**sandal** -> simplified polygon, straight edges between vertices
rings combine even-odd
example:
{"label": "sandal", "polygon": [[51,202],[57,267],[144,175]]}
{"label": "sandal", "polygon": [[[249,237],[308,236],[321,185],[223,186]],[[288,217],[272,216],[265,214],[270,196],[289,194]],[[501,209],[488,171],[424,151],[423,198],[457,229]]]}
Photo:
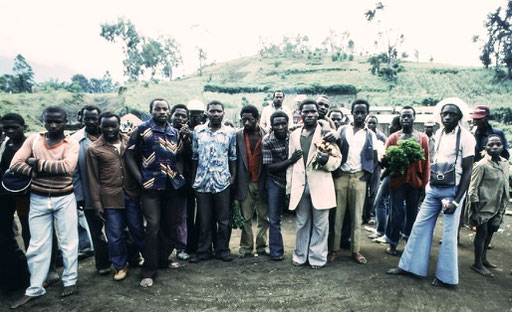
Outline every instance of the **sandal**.
{"label": "sandal", "polygon": [[63,297],[65,297],[78,293],[78,291],[76,285],[71,285],[73,286],[64,286],[63,291],[62,291],[60,296]]}
{"label": "sandal", "polygon": [[476,267],[475,265],[471,265],[471,269],[480,274],[487,277],[494,277],[494,274],[492,273],[484,266],[481,268]]}
{"label": "sandal", "polygon": [[140,285],[140,286],[145,288],[153,286],[153,279],[151,278],[145,278],[141,280]]}
{"label": "sandal", "polygon": [[352,257],[357,263],[362,264],[366,264],[367,262],[367,260],[362,254],[358,253],[354,253],[353,252]]}

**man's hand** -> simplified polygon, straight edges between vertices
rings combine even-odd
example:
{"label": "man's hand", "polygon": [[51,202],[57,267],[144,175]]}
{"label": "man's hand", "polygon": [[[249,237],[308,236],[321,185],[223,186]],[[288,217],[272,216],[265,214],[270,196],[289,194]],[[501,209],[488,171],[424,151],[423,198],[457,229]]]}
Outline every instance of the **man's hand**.
{"label": "man's hand", "polygon": [[233,186],[235,182],[235,176],[232,175],[230,178],[230,185]]}
{"label": "man's hand", "polygon": [[289,165],[294,164],[301,158],[303,154],[302,150],[296,150],[289,159],[290,163],[291,164]]}
{"label": "man's hand", "polygon": [[80,210],[84,210],[85,205],[85,201],[83,200],[78,200],[80,201],[76,201],[77,209]]}
{"label": "man's hand", "polygon": [[324,141],[332,143],[337,141],[340,138],[337,132],[333,130],[323,130],[322,133],[322,138]]}
{"label": "man's hand", "polygon": [[37,159],[33,157],[31,157],[27,159],[26,162],[29,165],[33,167],[35,167],[37,164]]}
{"label": "man's hand", "polygon": [[96,216],[104,222],[105,222],[105,219],[103,215],[104,213],[104,209],[102,208],[96,208],[95,213]]}
{"label": "man's hand", "polygon": [[481,225],[482,221],[482,219],[481,215],[477,212],[473,212],[473,214],[471,216],[471,220],[473,224],[477,226]]}
{"label": "man's hand", "polygon": [[187,139],[191,134],[192,133],[188,125],[189,124],[183,124],[180,130],[179,129],[179,134],[182,139]]}
{"label": "man's hand", "polygon": [[450,203],[446,205],[444,210],[443,211],[444,214],[453,214],[457,208],[457,205],[454,204],[452,200]]}
{"label": "man's hand", "polygon": [[318,151],[317,153],[316,160],[321,166],[325,166],[323,165],[327,164],[329,158],[329,154],[327,153],[322,152]]}

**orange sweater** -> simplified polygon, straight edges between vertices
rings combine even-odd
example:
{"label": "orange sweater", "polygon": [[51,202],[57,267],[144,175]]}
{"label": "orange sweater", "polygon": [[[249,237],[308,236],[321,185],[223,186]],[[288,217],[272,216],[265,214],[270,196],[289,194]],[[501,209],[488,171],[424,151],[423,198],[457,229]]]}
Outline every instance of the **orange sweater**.
{"label": "orange sweater", "polygon": [[[15,172],[27,175],[33,174],[33,178],[31,186],[31,191],[41,195],[58,195],[71,193],[73,191],[72,174],[77,164],[78,159],[79,143],[68,136],[61,142],[53,146],[49,147],[46,141],[46,133],[39,133],[30,136],[16,153],[13,158],[10,165],[10,169]],[[31,157],[34,157],[39,160],[33,173],[32,167],[24,162]],[[33,144],[37,136],[37,141]]]}
{"label": "orange sweater", "polygon": [[[413,187],[417,189],[424,188],[428,182],[430,177],[430,166],[428,138],[425,134],[421,133],[420,136],[420,144],[424,152],[424,160],[420,160],[408,165],[406,171],[404,175],[390,177],[390,188],[397,188],[404,184],[409,184]],[[397,131],[396,133],[391,134],[386,143],[386,149],[392,145],[398,145],[398,143],[400,136]]]}

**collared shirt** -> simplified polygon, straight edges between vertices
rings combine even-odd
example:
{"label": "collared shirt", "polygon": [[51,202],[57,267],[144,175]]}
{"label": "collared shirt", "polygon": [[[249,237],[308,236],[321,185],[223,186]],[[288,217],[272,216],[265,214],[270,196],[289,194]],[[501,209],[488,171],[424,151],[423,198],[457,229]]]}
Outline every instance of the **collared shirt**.
{"label": "collared shirt", "polygon": [[454,130],[449,133],[445,133],[445,128],[441,128],[437,131],[435,136],[436,146],[436,151],[433,163],[454,163],[456,156],[455,148],[458,129],[461,129],[460,145],[459,148],[456,166],[456,185],[459,184],[462,174],[462,159],[468,157],[475,155],[475,147],[476,141],[472,134],[466,129],[458,125]]}
{"label": "collared shirt", "polygon": [[361,158],[361,154],[366,142],[367,131],[369,133],[372,141],[372,145],[374,150],[376,150],[376,145],[375,143],[377,140],[375,133],[367,128],[359,129],[355,134],[353,130],[355,128],[352,126],[347,126],[345,133],[345,137],[349,146],[347,161],[340,167],[342,171],[349,173],[353,173],[358,172],[363,170],[363,166]]}
{"label": "collared shirt", "polygon": [[489,155],[485,155],[483,159],[474,164],[472,171],[471,180],[468,190],[469,201],[477,205],[477,209],[481,216],[483,222],[486,222],[497,214],[499,218],[498,225],[504,213],[509,201],[509,165],[507,160],[500,156],[499,162],[494,162]]}
{"label": "collared shirt", "polygon": [[178,131],[167,124],[165,129],[160,128],[151,118],[150,120],[140,125],[133,131],[129,141],[127,149],[136,151],[141,154],[141,163],[140,167],[144,189],[159,190],[165,190],[169,180],[175,190],[183,186],[185,182],[182,174],[177,170],[177,153],[180,146],[179,135]]}
{"label": "collared shirt", "polygon": [[[262,161],[264,165],[269,165],[282,162],[288,159],[288,154],[289,136],[288,134],[285,140],[278,140],[275,136],[273,131],[264,137],[262,141],[262,151],[263,159]],[[282,188],[286,188],[286,169],[281,172],[273,173],[268,172],[268,175],[276,185]]]}
{"label": "collared shirt", "polygon": [[289,118],[289,124],[291,127],[293,120],[293,118],[291,110],[286,106],[282,105],[280,108],[276,108],[273,103],[263,108],[262,113],[260,119],[260,126],[268,132],[270,132],[271,125],[270,118],[272,114],[276,111],[281,110],[287,114]]}
{"label": "collared shirt", "polygon": [[89,184],[90,197],[94,209],[102,208],[105,209],[121,209],[125,208],[124,192],[135,202],[138,202],[139,196],[139,191],[137,183],[127,169],[124,156],[129,137],[122,136],[119,145],[119,151],[115,146],[105,141],[102,134],[99,139],[91,144],[88,149],[86,157],[87,165],[87,173]]}
{"label": "collared shirt", "polygon": [[192,149],[192,159],[198,161],[197,169],[193,187],[197,191],[201,193],[219,193],[226,189],[230,184],[231,174],[229,170],[229,161],[236,161],[236,133],[234,129],[222,125],[219,129],[214,132],[210,130],[207,124],[197,126],[194,128]]}
{"label": "collared shirt", "polygon": [[258,130],[258,140],[255,145],[254,151],[251,151],[249,135],[246,133],[244,133],[244,136],[247,154],[248,164],[248,170],[250,174],[251,178],[253,182],[257,182],[258,180],[260,162],[261,152],[261,143],[262,139]]}

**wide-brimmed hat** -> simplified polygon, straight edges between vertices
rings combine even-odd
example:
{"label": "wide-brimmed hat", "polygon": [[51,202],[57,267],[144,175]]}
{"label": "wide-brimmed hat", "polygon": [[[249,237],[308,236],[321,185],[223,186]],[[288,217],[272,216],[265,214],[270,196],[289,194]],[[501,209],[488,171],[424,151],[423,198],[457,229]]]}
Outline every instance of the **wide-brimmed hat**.
{"label": "wide-brimmed hat", "polygon": [[440,101],[436,106],[434,112],[434,119],[435,117],[437,123],[442,126],[441,113],[441,111],[444,106],[449,104],[457,106],[461,112],[462,113],[462,117],[459,121],[460,124],[465,125],[468,120],[470,116],[468,106],[463,100],[457,97],[449,97],[451,98],[446,98]]}

